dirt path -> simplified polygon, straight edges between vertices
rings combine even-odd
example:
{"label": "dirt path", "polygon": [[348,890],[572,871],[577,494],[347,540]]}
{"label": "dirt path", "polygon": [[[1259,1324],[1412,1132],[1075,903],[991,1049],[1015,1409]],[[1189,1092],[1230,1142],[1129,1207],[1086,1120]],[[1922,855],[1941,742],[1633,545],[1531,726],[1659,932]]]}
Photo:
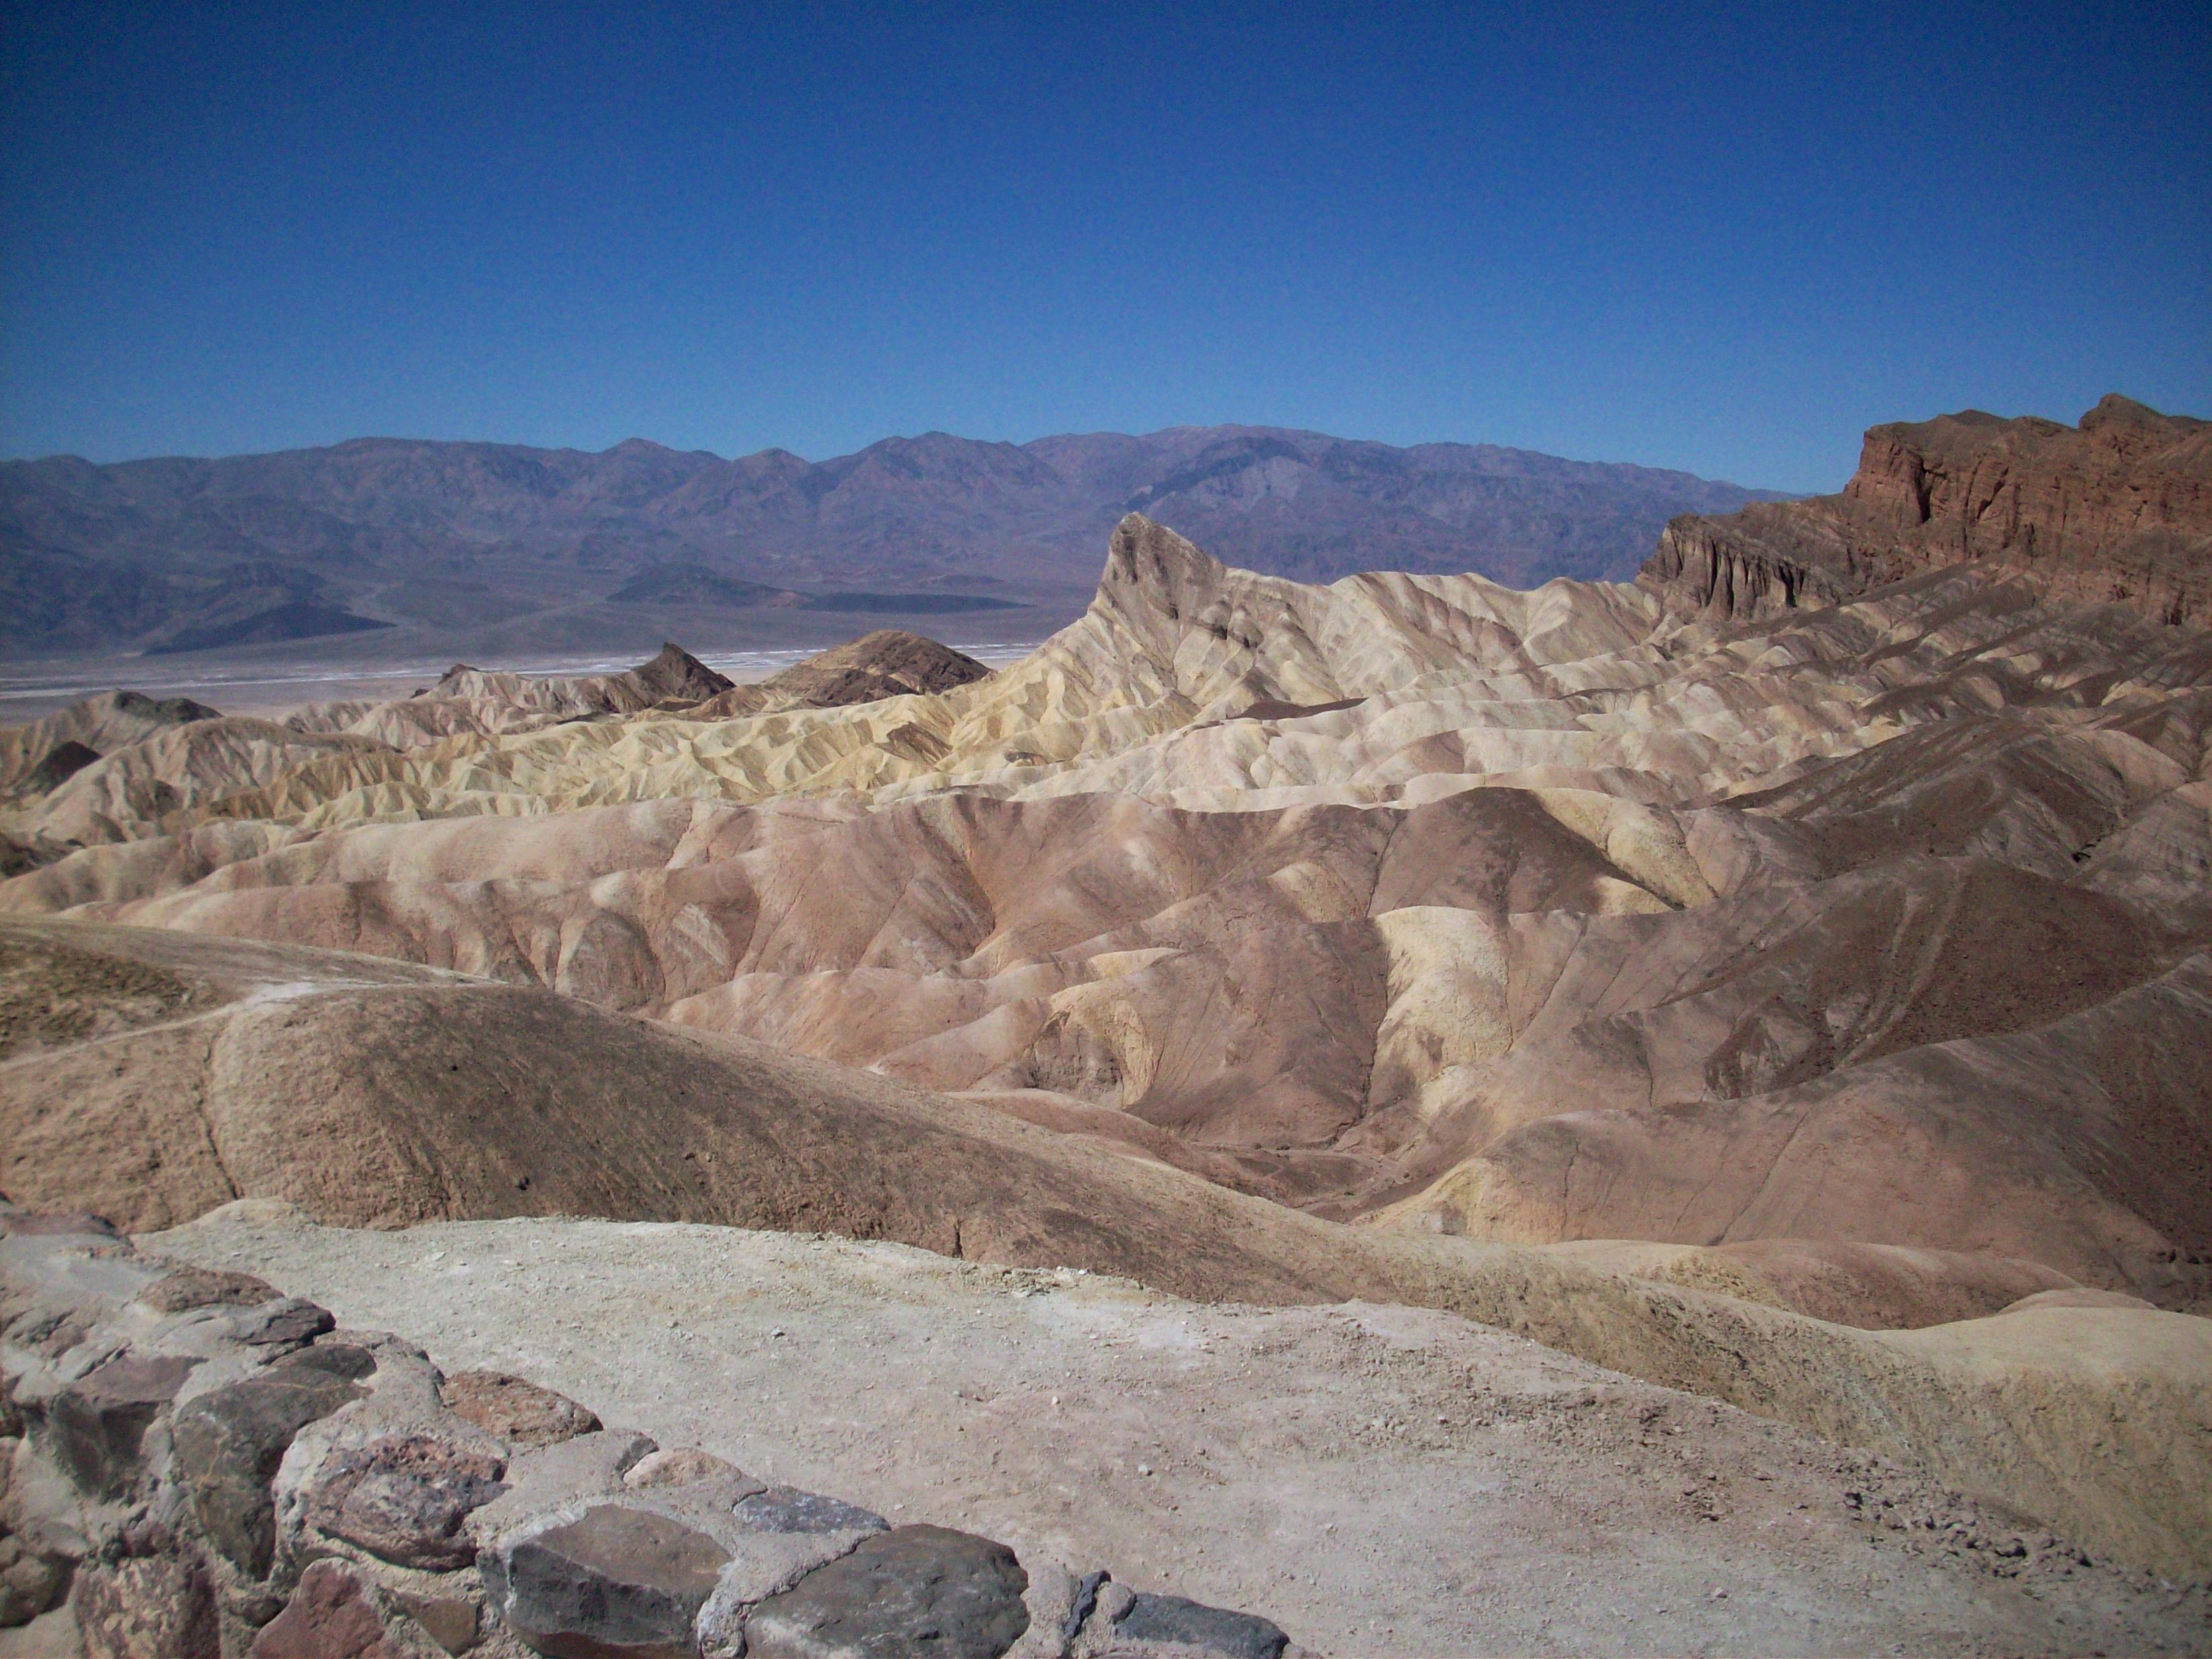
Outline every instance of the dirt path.
{"label": "dirt path", "polygon": [[[2205,1645],[2204,1593],[2130,1584],[2027,1534],[2025,1557],[1917,1542],[1860,1518],[1890,1500],[1942,1526],[1953,1516],[1913,1482],[1788,1428],[1629,1379],[1445,1314],[1376,1306],[1275,1310],[1198,1306],[1093,1276],[984,1268],[896,1246],[672,1224],[527,1221],[444,1224],[388,1234],[325,1230],[239,1206],[143,1243],[173,1257],[253,1271],[359,1325],[404,1331],[448,1370],[486,1364],[531,1376],[670,1444],[700,1443],[761,1475],[822,1488],[895,1516],[973,1528],[1127,1582],[1267,1613],[1305,1644],[1333,1655],[2183,1652]],[[1985,1538],[2003,1526],[1959,1510]]]}

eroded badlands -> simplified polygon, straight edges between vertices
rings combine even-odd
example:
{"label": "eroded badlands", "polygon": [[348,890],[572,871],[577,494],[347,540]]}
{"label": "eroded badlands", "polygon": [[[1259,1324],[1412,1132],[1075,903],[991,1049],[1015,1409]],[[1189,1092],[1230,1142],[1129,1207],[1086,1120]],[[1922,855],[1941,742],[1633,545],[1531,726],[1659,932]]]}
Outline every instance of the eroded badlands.
{"label": "eroded badlands", "polygon": [[[92,1208],[136,1231],[177,1227],[235,1200],[276,1200],[327,1226],[513,1225],[531,1249],[654,1250],[757,1255],[751,1237],[531,1229],[556,1216],[842,1233],[1023,1269],[1091,1268],[1205,1303],[1393,1305],[1399,1312],[1171,1316],[1414,1350],[1492,1340],[1457,1317],[1854,1448],[2145,1577],[2122,1601],[2212,1569],[2212,638],[2197,624],[2203,428],[2109,399],[2078,428],[1971,418],[1870,433],[1867,467],[1845,496],[1676,525],[1641,583],[1508,590],[1473,577],[1360,575],[1319,588],[1231,569],[1142,517],[1124,520],[1083,620],[997,674],[910,637],[879,638],[757,687],[731,687],[674,648],[630,674],[555,683],[457,670],[420,697],[238,721],[197,707],[103,698],[5,738],[6,1194],[24,1207]],[[2072,1646],[2051,1603],[1965,1577],[1895,1593],[1899,1640],[1972,1650]],[[1797,1556],[1821,1622],[1665,1625],[1678,1638],[1820,1650],[1863,1645],[1832,1588],[1906,1570],[1856,1541]],[[240,1251],[280,1285],[334,1300],[420,1256],[419,1243],[296,1229]],[[1356,1569],[1314,1538],[1323,1585],[1296,1602],[1298,1639],[1341,1652],[1391,1650],[1340,1603]],[[1497,1646],[1606,1648],[1576,1599],[1507,1589]],[[1208,1571],[1259,1607],[1272,1545],[1256,1531]],[[1549,1445],[1633,1514],[1649,1469]],[[660,1338],[626,1409],[705,1376]],[[1455,1478],[1413,1461],[1386,1481],[1424,1518]],[[1467,1634],[1433,1592],[1401,1586],[1409,1626]],[[543,1315],[451,1309],[441,1340]],[[551,1349],[578,1390],[633,1386]],[[994,1355],[988,1388],[1029,1389],[1019,1364]],[[1006,1498],[1006,1526],[1058,1524]],[[957,1481],[929,1503],[989,1505]]]}

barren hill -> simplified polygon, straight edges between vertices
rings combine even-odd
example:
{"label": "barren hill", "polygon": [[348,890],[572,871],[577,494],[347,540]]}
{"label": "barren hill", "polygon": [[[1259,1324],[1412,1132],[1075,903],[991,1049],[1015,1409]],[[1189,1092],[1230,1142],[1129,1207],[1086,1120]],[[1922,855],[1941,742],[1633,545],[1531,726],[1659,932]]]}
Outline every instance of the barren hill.
{"label": "barren hill", "polygon": [[[2212,1297],[2207,1047],[2185,1039],[2208,1019],[2205,763],[2212,645],[2194,630],[2044,603],[1961,569],[1727,635],[1687,628],[1636,589],[1558,584],[1523,594],[1469,578],[1360,577],[1319,589],[1231,570],[1133,516],[1118,532],[1092,611],[1023,665],[945,692],[775,714],[677,708],[283,757],[149,822],[0,888],[5,907],[373,951],[532,984],[969,1093],[1030,1121],[1105,1134],[1231,1185],[1334,1215],[1525,1242],[1624,1237],[1698,1246],[1790,1238],[1998,1255],[2183,1308]],[[552,693],[489,683],[474,694],[531,707]]]}
{"label": "barren hill", "polygon": [[[2029,1308],[1918,1333],[1863,1333],[1553,1254],[1322,1223],[1082,1136],[1040,1129],[977,1105],[732,1038],[704,1039],[610,1016],[573,1000],[360,957],[133,930],[14,922],[0,925],[0,1007],[9,1196],[29,1207],[91,1206],[137,1230],[176,1224],[241,1197],[284,1201],[325,1222],[388,1228],[459,1218],[569,1215],[733,1224],[896,1240],[985,1262],[1105,1270],[1205,1300],[1296,1304],[1359,1300],[1444,1309],[1665,1384],[1704,1393],[1896,1456],[2106,1550],[2172,1571],[2203,1571],[2212,1478],[2212,1322],[2135,1306]],[[2072,1452],[2081,1436],[2103,1437],[2112,1455],[2084,1468]]]}
{"label": "barren hill", "polygon": [[[2145,1561],[2202,1563],[2212,1435],[2212,642],[2191,608],[2111,591],[2134,559],[2193,592],[2206,553],[2186,493],[2194,427],[2120,408],[2074,428],[1878,428],[1928,479],[1972,474],[1982,497],[1931,483],[1917,529],[1865,471],[1844,498],[1710,522],[1885,536],[1895,564],[1801,562],[1767,591],[1696,574],[1679,524],[1641,586],[1395,572],[1310,584],[1230,566],[1142,514],[1119,521],[1089,609],[1027,658],[994,673],[915,635],[881,633],[762,684],[721,688],[675,647],[632,674],[558,681],[459,669],[421,697],[308,710],[283,724],[195,717],[127,728],[93,708],[8,739],[21,783],[3,826],[37,866],[0,885],[33,988],[73,949],[133,966],[78,1005],[21,1000],[41,1048],[9,1061],[10,1135],[40,1203],[96,1200],[154,1225],[251,1193],[349,1225],[573,1213],[880,1237],[1012,1264],[1091,1266],[1203,1298],[1385,1301],[1442,1309],[1899,1456]],[[963,486],[1017,493],[1040,459],[970,455]],[[51,782],[36,769],[106,732],[112,749]],[[1998,538],[1949,557],[1945,525]]]}

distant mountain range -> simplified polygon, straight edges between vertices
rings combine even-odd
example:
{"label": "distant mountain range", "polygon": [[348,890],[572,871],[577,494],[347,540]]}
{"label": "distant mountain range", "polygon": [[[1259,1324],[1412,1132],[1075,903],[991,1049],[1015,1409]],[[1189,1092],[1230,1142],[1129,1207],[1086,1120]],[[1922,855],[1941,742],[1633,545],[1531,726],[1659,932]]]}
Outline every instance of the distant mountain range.
{"label": "distant mountain range", "polygon": [[1273,428],[1218,427],[1054,436],[1018,446],[927,433],[817,464],[776,449],[732,460],[633,439],[599,453],[483,443],[364,438],[325,448],[216,459],[160,459],[101,465],[69,456],[0,464],[0,647],[15,656],[83,649],[202,650],[374,627],[453,628],[562,606],[796,607],[925,616],[1000,605],[1045,606],[1089,590],[1114,521],[1135,507],[1237,564],[1316,581],[1367,568],[1477,572],[1521,586],[1557,576],[1626,579],[1677,513],[1717,514],[1780,495],[1655,468],[1575,461],[1496,446],[1430,444],[1405,448]]}

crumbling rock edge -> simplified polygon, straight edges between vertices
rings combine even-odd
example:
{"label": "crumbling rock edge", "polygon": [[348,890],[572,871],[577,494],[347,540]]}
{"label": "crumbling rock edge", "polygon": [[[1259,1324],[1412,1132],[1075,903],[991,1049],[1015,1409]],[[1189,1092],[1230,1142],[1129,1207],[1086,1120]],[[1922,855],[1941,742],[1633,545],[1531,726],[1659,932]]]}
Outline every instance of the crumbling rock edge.
{"label": "crumbling rock edge", "polygon": [[2212,422],[2161,413],[2114,392],[2070,426],[2033,416],[2007,420],[1973,409],[1923,422],[1885,423],[1866,431],[1859,469],[1840,494],[1784,503],[1755,503],[1723,517],[1684,514],[1671,520],[1637,580],[1675,612],[1729,624],[1841,602],[1883,585],[1965,563],[2056,599],[2122,606],[2156,623],[2207,626],[2212,608]]}

